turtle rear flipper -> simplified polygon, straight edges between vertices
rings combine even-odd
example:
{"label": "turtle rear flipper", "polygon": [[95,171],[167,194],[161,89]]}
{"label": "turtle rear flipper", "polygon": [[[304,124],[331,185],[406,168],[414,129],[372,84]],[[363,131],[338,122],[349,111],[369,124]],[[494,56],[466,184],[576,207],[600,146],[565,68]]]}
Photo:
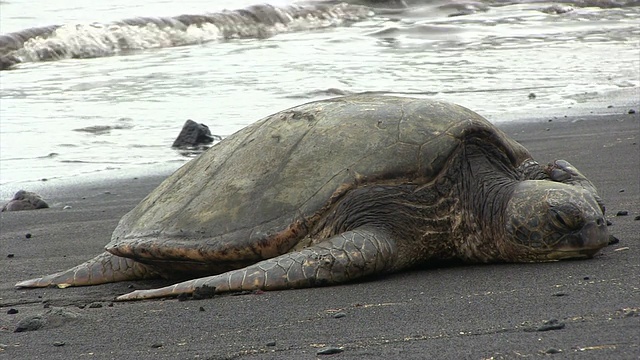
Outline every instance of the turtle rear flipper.
{"label": "turtle rear flipper", "polygon": [[191,294],[198,289],[206,287],[215,288],[215,293],[249,290],[276,290],[338,284],[375,274],[380,274],[391,270],[397,254],[395,242],[386,231],[375,228],[361,228],[344,232],[316,245],[294,252],[284,254],[241,269],[234,270],[221,274],[187,281],[158,289],[138,290],[118,297],[117,300],[135,300],[175,296],[182,294]]}
{"label": "turtle rear flipper", "polygon": [[94,285],[113,282],[152,278],[158,277],[157,273],[150,267],[128,258],[120,257],[106,252],[90,260],[68,270],[38,278],[31,279],[19,282],[15,286],[21,288],[29,288],[55,286],[62,288],[73,286],[83,286]]}

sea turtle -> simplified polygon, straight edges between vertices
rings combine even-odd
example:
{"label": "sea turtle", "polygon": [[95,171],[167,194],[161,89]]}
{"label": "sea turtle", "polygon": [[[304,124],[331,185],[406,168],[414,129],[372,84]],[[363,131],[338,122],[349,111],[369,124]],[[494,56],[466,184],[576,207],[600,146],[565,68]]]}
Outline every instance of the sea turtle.
{"label": "sea turtle", "polygon": [[171,296],[212,288],[217,292],[260,289],[269,290],[337,284],[372,275],[393,272],[436,261],[459,260],[466,262],[529,262],[591,257],[609,241],[604,209],[592,183],[566,161],[559,160],[544,167],[533,160],[527,150],[477,114],[458,105],[422,99],[373,95],[354,95],[309,103],[274,114],[233,134],[175,172],[120,221],[104,254],[67,271],[17,283],[16,287],[77,286],[156,277],[191,279],[165,288],[135,291],[117,298],[123,300]]}

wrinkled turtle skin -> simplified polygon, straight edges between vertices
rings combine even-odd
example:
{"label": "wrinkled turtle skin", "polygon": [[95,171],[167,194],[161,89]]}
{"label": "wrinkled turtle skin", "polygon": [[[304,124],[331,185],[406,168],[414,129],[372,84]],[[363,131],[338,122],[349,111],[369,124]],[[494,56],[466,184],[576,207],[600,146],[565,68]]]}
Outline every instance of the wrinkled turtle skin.
{"label": "wrinkled turtle skin", "polygon": [[594,186],[576,169],[562,159],[543,167],[533,160],[528,151],[474,112],[460,106],[429,100],[386,96],[356,95],[309,103],[274,114],[230,136],[175,172],[121,220],[103,254],[70,270],[16,284],[21,287],[93,285],[108,282],[157,277],[191,279],[167,288],[134,291],[117,299],[128,300],[189,294],[204,286],[215,287],[216,292],[258,289],[269,290],[336,284],[372,275],[393,272],[436,261],[453,260],[468,262],[529,262],[591,257],[609,241],[602,206]]}

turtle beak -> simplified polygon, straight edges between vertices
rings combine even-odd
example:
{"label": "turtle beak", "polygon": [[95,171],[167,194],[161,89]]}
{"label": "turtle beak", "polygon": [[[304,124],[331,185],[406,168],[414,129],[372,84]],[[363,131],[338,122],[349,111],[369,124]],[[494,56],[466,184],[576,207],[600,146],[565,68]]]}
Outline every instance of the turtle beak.
{"label": "turtle beak", "polygon": [[578,230],[565,236],[556,246],[550,257],[554,259],[579,258],[592,258],[599,250],[607,245],[609,241],[609,233],[604,218],[599,218],[594,221],[588,223]]}

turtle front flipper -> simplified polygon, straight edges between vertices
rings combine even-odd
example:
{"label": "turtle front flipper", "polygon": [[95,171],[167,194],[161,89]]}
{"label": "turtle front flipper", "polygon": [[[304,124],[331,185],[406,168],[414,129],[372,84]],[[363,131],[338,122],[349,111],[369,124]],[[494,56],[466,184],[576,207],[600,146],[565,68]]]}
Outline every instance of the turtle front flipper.
{"label": "turtle front flipper", "polygon": [[265,260],[244,268],[213,276],[196,279],[157,289],[135,291],[118,297],[117,300],[134,300],[165,297],[194,293],[197,289],[205,287],[214,288],[216,293],[250,290],[274,290],[320,286],[342,283],[369,275],[384,273],[391,269],[397,254],[395,242],[386,231],[374,228],[359,228],[335,236],[313,246]]}
{"label": "turtle front flipper", "polygon": [[14,286],[21,288],[26,288],[45,287],[54,285],[60,288],[65,288],[71,286],[84,286],[101,284],[105,283],[158,277],[157,273],[150,267],[128,258],[120,257],[106,252],[88,261],[68,270],[38,278],[22,281]]}

